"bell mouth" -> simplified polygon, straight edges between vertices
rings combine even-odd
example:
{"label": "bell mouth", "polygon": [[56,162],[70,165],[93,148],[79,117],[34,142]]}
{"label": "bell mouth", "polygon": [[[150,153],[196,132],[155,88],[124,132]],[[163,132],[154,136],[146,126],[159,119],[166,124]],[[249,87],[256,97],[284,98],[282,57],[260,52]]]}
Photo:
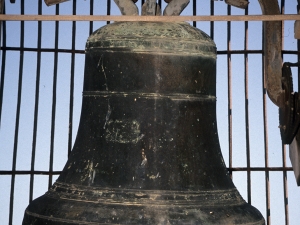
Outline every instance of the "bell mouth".
{"label": "bell mouth", "polygon": [[[87,224],[91,225],[98,224],[182,224],[240,224],[263,225],[265,220],[261,218],[260,212],[245,202],[235,188],[225,190],[207,191],[193,191],[189,192],[177,191],[142,190],[128,189],[113,189],[81,186],[79,185],[71,185],[57,181],[48,192],[43,196],[34,201],[26,210],[24,218],[24,223],[33,219],[39,224],[51,221],[51,224]],[[46,205],[41,206],[38,201],[43,201]],[[88,202],[88,208],[85,202]]]}

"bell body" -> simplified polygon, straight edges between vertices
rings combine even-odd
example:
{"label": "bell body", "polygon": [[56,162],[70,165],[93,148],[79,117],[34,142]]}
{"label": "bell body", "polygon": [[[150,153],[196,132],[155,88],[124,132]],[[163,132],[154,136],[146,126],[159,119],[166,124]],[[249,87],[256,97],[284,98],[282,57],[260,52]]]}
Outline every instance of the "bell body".
{"label": "bell body", "polygon": [[32,202],[25,211],[23,224],[179,224],[264,224],[264,220],[259,211],[244,201],[232,183],[224,164],[219,145],[216,120],[216,50],[214,42],[204,33],[186,23],[140,22],[117,22],[101,28],[89,37],[86,47],[86,58],[82,110],[78,134],[70,157],[58,179],[47,193]]}

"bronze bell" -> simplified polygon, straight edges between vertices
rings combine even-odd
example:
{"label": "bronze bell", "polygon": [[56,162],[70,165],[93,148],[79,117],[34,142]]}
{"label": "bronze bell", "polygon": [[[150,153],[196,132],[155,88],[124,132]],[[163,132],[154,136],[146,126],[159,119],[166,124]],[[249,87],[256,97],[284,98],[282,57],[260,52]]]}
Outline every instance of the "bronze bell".
{"label": "bronze bell", "polygon": [[261,225],[265,223],[259,211],[243,200],[229,176],[221,154],[217,132],[216,115],[216,48],[214,42],[203,32],[187,23],[161,22],[116,22],[98,29],[88,39],[86,46],[86,55],[82,109],[78,134],[71,154],[60,176],[47,193],[30,203],[25,212],[23,225],[34,224],[153,224],[242,224]]}

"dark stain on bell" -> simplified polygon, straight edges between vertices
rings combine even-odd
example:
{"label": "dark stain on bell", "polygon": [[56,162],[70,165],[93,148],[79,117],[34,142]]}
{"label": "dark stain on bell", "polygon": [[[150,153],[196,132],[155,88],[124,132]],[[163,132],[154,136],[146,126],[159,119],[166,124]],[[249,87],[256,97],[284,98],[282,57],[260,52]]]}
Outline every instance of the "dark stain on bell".
{"label": "dark stain on bell", "polygon": [[70,156],[60,176],[47,193],[31,202],[25,212],[23,225],[49,224],[53,225],[72,224],[168,224],[174,225],[201,224],[243,224],[260,225],[266,222],[259,211],[244,201],[230,179],[220,151],[216,121],[216,44],[203,32],[187,23],[163,22],[115,22],[98,29],[89,38],[86,45],[86,54],[82,108],[80,123],[76,140]]}
{"label": "dark stain on bell", "polygon": [[146,175],[147,171],[146,172],[147,164],[147,158],[145,154],[145,150],[143,149],[142,148],[141,155],[141,159],[142,159],[141,163],[139,163],[137,167],[136,175],[137,176],[133,177],[133,181],[134,181],[138,182],[138,186],[140,186],[140,188],[143,188],[143,183],[144,183],[146,179]]}

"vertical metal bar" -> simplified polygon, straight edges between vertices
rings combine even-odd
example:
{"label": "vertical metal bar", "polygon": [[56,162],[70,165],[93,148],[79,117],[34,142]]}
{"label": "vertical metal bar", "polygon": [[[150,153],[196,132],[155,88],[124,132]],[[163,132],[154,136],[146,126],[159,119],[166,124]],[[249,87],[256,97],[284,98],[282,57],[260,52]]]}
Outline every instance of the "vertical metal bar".
{"label": "vertical metal bar", "polygon": [[[213,40],[214,38],[214,21],[211,21],[210,24],[210,36]],[[210,15],[214,15],[214,1],[210,1]]]}
{"label": "vertical metal bar", "polygon": [[[300,78],[299,80],[300,76],[300,71],[298,67],[298,91],[300,88]],[[297,13],[300,14],[300,0],[297,0],[298,5],[297,6]],[[297,41],[297,49],[299,53],[300,47],[300,41],[298,38]],[[298,63],[300,60],[300,53],[297,54],[298,58]]]}
{"label": "vertical metal bar", "polygon": [[266,103],[267,101],[265,76],[263,74],[263,108],[264,126],[264,141],[265,147],[264,145],[265,155],[265,173],[266,191],[266,203],[267,213],[266,211],[267,219],[267,225],[270,225],[271,223],[270,208],[270,189],[269,172],[267,169],[269,166],[269,161],[268,142],[267,119],[267,107]]}
{"label": "vertical metal bar", "polygon": [[[250,205],[251,203],[251,184],[250,157],[250,146],[249,127],[249,105],[248,86],[248,54],[246,53],[244,55],[245,76],[245,81],[244,85],[245,91],[245,119],[246,139],[246,148],[247,168],[247,200]],[[248,21],[245,21],[245,39],[244,48],[246,52],[248,50]],[[245,10],[245,15],[248,15],[248,6]]]}
{"label": "vertical metal bar", "polygon": [[[107,0],[107,15],[110,15],[111,13],[111,1],[109,0]],[[107,21],[107,24],[111,23],[109,22],[111,21]]]}
{"label": "vertical metal bar", "polygon": [[[288,225],[289,225],[289,217],[288,200],[288,195],[287,178],[287,171],[285,170],[283,170],[283,180],[284,202],[285,220],[285,224]],[[282,146],[282,165],[284,169],[286,166],[286,147],[283,143]],[[285,8],[285,0],[282,0],[281,3],[281,14],[284,14]],[[284,34],[284,25],[284,21],[282,21],[282,34]],[[284,35],[282,37],[282,49],[284,49]],[[298,4],[300,1],[298,0]],[[283,54],[282,57],[283,59]]]}
{"label": "vertical metal bar", "polygon": [[[229,151],[229,167],[231,170],[232,166],[232,80],[231,61],[231,55],[229,52],[227,55],[228,75],[228,131]],[[227,23],[227,50],[230,51],[231,49],[231,23],[229,20]],[[227,14],[230,15],[231,15],[231,7],[229,4],[227,7]],[[230,174],[232,177],[232,173],[230,169]]]}
{"label": "vertical metal bar", "polygon": [[[17,157],[18,137],[19,132],[20,112],[21,103],[22,85],[23,70],[24,54],[23,48],[24,46],[24,21],[21,21],[20,34],[20,49],[21,47],[20,54],[19,74],[18,83],[18,87],[17,104],[16,115],[15,130],[14,139],[13,154],[12,167],[11,186],[10,197],[9,218],[9,224],[11,225],[13,220],[13,216],[14,198],[15,181],[16,163]],[[24,12],[24,0],[21,0],[21,13],[23,16]]]}
{"label": "vertical metal bar", "polygon": [[[270,189],[269,172],[267,168],[269,167],[269,161],[268,142],[268,131],[267,112],[267,94],[266,83],[266,79],[264,71],[264,56],[263,54],[262,61],[262,71],[263,77],[262,75],[263,87],[263,116],[264,136],[264,145],[265,165],[265,179],[266,199],[266,215],[267,225],[271,225],[270,205]],[[262,39],[262,46],[264,46],[264,32],[263,30]]]}
{"label": "vertical metal bar", "polygon": [[[197,7],[196,0],[193,0],[193,15],[195,16],[197,13]],[[197,26],[197,22],[195,21],[193,21],[193,26],[196,27]]]}
{"label": "vertical metal bar", "polygon": [[[51,123],[51,127],[50,146],[50,152],[49,177],[48,188],[49,190],[52,184],[53,174],[52,175],[53,169],[53,165],[54,145],[55,130],[56,110],[56,104],[57,84],[57,77],[58,57],[58,46],[59,26],[59,21],[55,21],[55,42],[54,61],[53,78],[52,97],[52,106]],[[59,15],[59,6],[57,3],[56,8],[56,15]]]}
{"label": "vertical metal bar", "polygon": [[[0,127],[1,129],[2,114],[3,96],[4,90],[5,72],[6,53],[6,50],[1,49],[2,53],[2,59],[1,70],[0,87]],[[1,27],[3,32],[2,33],[2,45],[5,49],[6,45],[6,21],[2,21],[2,25]],[[4,4],[3,12],[5,15],[5,1]],[[1,29],[0,31],[1,33]],[[0,43],[1,45],[1,41]]]}
{"label": "vertical metal bar", "polygon": [[162,7],[162,0],[158,0],[158,4],[160,7],[161,9]]}
{"label": "vertical metal bar", "polygon": [[[297,0],[297,13],[300,14],[300,0]],[[300,88],[300,78],[299,80],[300,76],[300,71],[298,67],[298,91]],[[299,53],[300,45],[300,39],[297,39],[297,49]],[[297,54],[298,59],[298,63],[300,59],[300,53]]]}
{"label": "vertical metal bar", "polygon": [[[0,0],[0,14],[3,14],[4,10],[4,0]],[[2,33],[1,35],[2,31],[1,33],[2,22],[4,21],[0,21],[0,42],[1,44],[1,40],[2,36],[1,38]]]}
{"label": "vertical metal bar", "polygon": [[[94,7],[94,0],[90,0],[90,15],[93,15]],[[90,21],[89,26],[89,35],[91,35],[93,31],[93,21]]]}
{"label": "vertical metal bar", "polygon": [[[283,177],[284,193],[284,202],[285,218],[285,224],[288,225],[289,225],[289,215],[288,198],[288,193],[287,176],[287,171],[285,170],[283,170]],[[286,168],[286,149],[285,145],[282,145],[282,156],[283,164],[283,168]]]}
{"label": "vertical metal bar", "polygon": [[[36,147],[37,127],[38,115],[39,99],[40,79],[41,56],[41,41],[42,25],[40,20],[38,23],[38,38],[37,49],[38,47],[37,56],[36,79],[35,92],[35,101],[34,112],[33,133],[32,149],[31,158],[31,167],[30,182],[29,199],[30,203],[33,199],[33,192],[34,180],[35,160]],[[42,15],[42,2],[43,1],[39,0],[38,5],[38,15]]]}
{"label": "vertical metal bar", "polygon": [[[68,156],[70,155],[72,147],[72,137],[73,119],[73,110],[74,92],[74,81],[75,63],[75,50],[76,32],[76,21],[73,21],[72,24],[72,45],[71,64],[71,68],[70,87],[70,99],[69,118],[69,128],[68,147]],[[74,0],[73,3],[73,15],[76,15],[76,0]]]}

